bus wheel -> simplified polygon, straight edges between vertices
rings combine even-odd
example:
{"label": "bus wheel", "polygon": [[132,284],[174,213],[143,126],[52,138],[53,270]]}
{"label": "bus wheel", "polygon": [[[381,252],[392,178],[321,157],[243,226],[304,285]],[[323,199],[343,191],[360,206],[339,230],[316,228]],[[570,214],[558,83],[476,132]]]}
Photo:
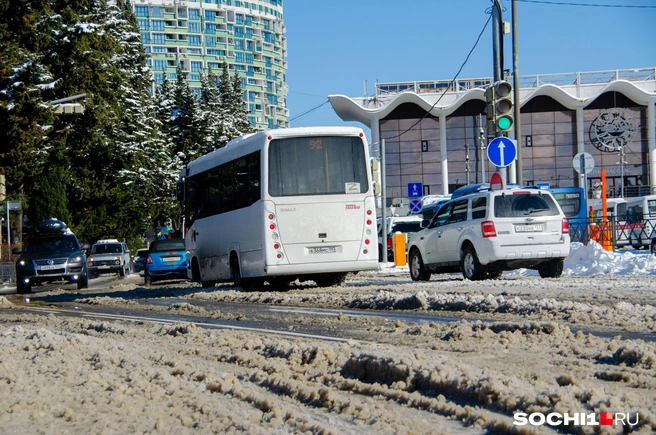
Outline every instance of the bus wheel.
{"label": "bus wheel", "polygon": [[650,249],[651,255],[656,254],[656,239],[654,239],[651,242]]}

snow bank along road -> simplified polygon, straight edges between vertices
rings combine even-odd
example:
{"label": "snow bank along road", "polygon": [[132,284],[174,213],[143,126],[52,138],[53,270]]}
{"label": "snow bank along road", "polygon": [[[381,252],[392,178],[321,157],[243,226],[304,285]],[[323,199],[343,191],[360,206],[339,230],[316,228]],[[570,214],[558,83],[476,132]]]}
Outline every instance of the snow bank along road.
{"label": "snow bank along road", "polygon": [[[384,268],[376,272],[352,275],[342,287],[316,289],[311,283],[294,285],[288,292],[240,292],[228,285],[208,290],[187,282],[145,289],[130,278],[105,291],[55,291],[30,296],[34,299],[74,295],[77,306],[129,309],[205,318],[253,321],[243,314],[213,308],[225,302],[343,309],[343,315],[326,317],[298,314],[289,321],[289,331],[302,330],[307,324],[318,324],[327,331],[351,331],[352,340],[338,342],[249,331],[204,329],[189,321],[171,324],[35,315],[25,311],[22,297],[0,297],[0,425],[4,433],[373,433],[621,433],[628,429],[644,434],[656,431],[656,347],[652,341],[588,334],[578,330],[621,331],[652,337],[656,330],[655,275],[568,276],[546,280],[521,272],[496,281],[469,282],[456,275],[436,276],[428,283],[412,283],[404,269]],[[464,319],[452,322],[413,322],[348,314],[348,308],[454,315]],[[138,303],[147,297],[171,298],[172,303]],[[529,425],[515,425],[524,414]]]}

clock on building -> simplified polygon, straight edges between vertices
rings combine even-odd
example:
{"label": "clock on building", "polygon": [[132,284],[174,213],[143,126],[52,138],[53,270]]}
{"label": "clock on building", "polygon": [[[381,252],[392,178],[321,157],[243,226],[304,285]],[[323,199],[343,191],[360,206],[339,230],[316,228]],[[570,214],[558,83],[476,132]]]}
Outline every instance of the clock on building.
{"label": "clock on building", "polygon": [[591,123],[589,134],[592,144],[601,151],[608,152],[617,152],[632,142],[636,135],[638,130],[636,119],[634,114],[625,108],[612,108],[604,111]]}

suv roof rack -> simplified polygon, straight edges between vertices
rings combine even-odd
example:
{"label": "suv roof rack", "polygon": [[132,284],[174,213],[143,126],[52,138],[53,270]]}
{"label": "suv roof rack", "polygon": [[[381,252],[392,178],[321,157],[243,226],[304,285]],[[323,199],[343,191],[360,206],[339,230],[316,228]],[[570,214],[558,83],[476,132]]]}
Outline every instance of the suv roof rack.
{"label": "suv roof rack", "polygon": [[65,223],[55,218],[51,218],[38,222],[36,226],[37,233],[42,234],[61,234],[67,232],[68,229]]}

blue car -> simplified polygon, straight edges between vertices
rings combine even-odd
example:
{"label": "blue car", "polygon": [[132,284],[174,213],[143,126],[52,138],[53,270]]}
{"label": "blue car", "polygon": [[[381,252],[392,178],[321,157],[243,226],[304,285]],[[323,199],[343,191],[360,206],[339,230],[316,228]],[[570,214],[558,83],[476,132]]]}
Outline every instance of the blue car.
{"label": "blue car", "polygon": [[155,281],[159,280],[180,279],[187,279],[186,259],[186,255],[184,239],[178,238],[173,239],[165,239],[153,241],[149,247],[149,251],[144,263],[144,273],[145,285],[150,285]]}

